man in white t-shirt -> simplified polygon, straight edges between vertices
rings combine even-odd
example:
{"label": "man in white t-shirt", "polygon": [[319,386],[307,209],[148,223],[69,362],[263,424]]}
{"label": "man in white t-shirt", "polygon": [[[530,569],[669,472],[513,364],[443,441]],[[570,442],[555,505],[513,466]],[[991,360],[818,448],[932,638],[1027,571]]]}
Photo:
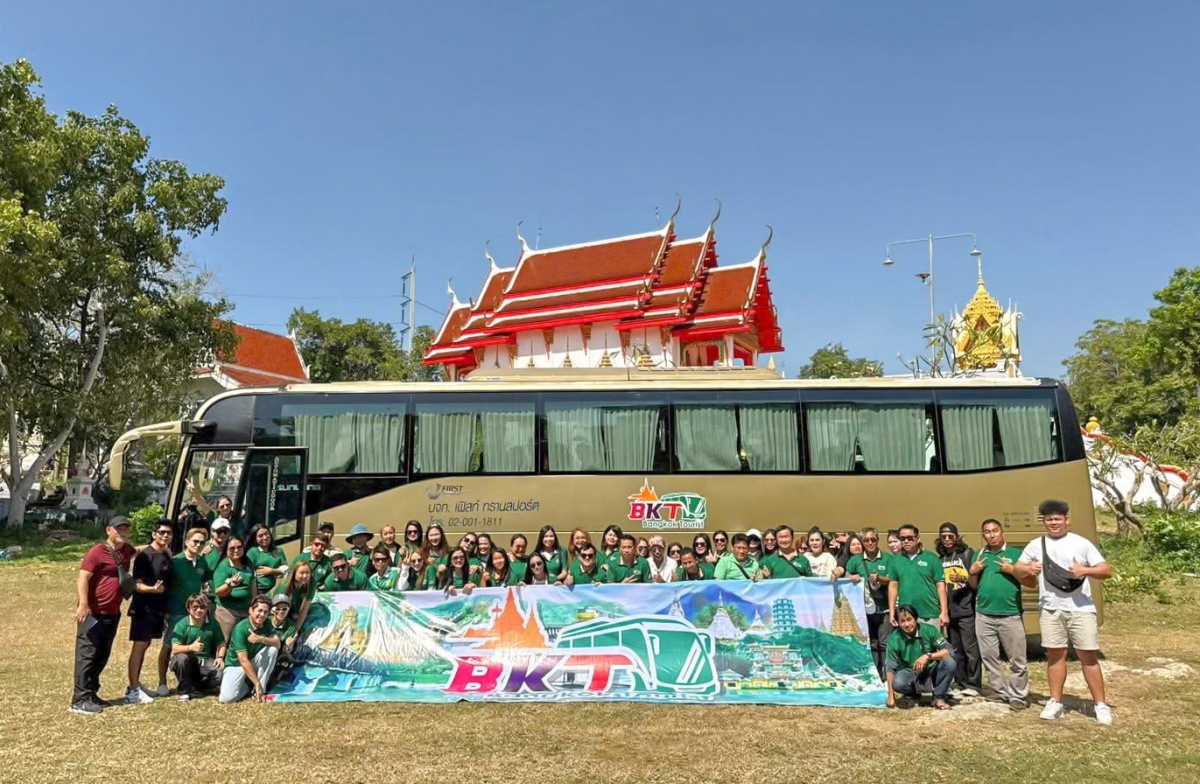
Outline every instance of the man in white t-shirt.
{"label": "man in white t-shirt", "polygon": [[1112,712],[1105,700],[1103,675],[1097,657],[1099,646],[1097,614],[1088,578],[1106,579],[1112,576],[1112,569],[1092,542],[1069,531],[1069,507],[1064,501],[1048,500],[1039,504],[1039,514],[1043,519],[1047,534],[1032,541],[1025,548],[1016,565],[1016,576],[1025,585],[1038,588],[1042,642],[1047,654],[1047,673],[1050,697],[1040,717],[1045,720],[1058,720],[1064,711],[1062,700],[1067,671],[1067,647],[1074,647],[1081,664],[1084,677],[1093,698],[1096,721],[1103,725],[1112,724]]}
{"label": "man in white t-shirt", "polygon": [[675,560],[665,554],[666,550],[665,539],[659,535],[654,535],[649,538],[649,550],[650,554],[649,561],[653,581],[657,583],[673,581],[678,564]]}

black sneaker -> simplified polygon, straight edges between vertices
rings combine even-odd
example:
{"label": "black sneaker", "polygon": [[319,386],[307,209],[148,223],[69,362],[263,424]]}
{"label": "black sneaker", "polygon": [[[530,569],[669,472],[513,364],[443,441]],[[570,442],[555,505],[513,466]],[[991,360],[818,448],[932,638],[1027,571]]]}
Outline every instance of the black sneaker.
{"label": "black sneaker", "polygon": [[1017,711],[1026,710],[1028,707],[1027,703],[1023,700],[1019,699],[1011,699],[1008,704],[1011,710]]}
{"label": "black sneaker", "polygon": [[76,702],[69,707],[69,712],[73,714],[82,715],[97,715],[103,712],[103,707],[96,702],[91,700],[84,700],[86,701]]}

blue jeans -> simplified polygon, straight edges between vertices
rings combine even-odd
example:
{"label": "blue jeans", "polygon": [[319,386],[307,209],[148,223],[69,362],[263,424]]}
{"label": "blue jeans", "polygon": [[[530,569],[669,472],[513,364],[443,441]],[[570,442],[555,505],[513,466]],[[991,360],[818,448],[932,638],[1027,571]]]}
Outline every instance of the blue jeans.
{"label": "blue jeans", "polygon": [[896,693],[917,699],[919,685],[932,685],[933,694],[935,699],[945,699],[948,695],[949,689],[956,671],[956,663],[953,656],[931,663],[918,675],[911,669],[905,669],[896,671],[893,678],[893,689]]}

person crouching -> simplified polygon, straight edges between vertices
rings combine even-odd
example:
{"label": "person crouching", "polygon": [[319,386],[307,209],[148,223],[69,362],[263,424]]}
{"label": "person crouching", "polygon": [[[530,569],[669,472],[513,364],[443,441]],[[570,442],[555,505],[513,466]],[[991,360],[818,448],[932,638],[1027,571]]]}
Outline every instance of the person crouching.
{"label": "person crouching", "polygon": [[910,605],[901,605],[896,611],[898,625],[888,637],[885,668],[888,691],[887,707],[896,707],[896,693],[918,700],[920,684],[932,685],[935,709],[944,710],[950,708],[946,698],[957,667],[949,645],[940,631],[932,625],[920,623],[916,609]]}

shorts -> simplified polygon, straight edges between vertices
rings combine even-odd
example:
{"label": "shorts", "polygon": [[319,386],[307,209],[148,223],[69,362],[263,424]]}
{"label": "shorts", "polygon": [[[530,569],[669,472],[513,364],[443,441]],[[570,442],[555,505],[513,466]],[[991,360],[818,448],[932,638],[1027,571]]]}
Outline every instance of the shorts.
{"label": "shorts", "polygon": [[1047,649],[1065,649],[1073,646],[1076,650],[1095,651],[1100,650],[1097,613],[1072,611],[1041,609],[1040,620],[1042,646]]}
{"label": "shorts", "polygon": [[131,622],[129,638],[130,642],[149,642],[163,638],[167,617],[163,614],[150,614],[146,615],[136,615],[131,618]]}

